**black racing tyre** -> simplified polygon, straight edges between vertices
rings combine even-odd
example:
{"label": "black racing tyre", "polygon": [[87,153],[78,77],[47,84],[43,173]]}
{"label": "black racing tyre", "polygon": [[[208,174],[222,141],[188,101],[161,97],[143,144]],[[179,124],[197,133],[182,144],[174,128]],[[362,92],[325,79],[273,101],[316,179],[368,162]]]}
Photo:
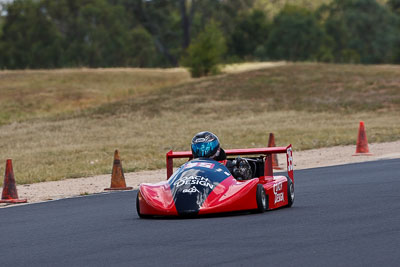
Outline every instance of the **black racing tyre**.
{"label": "black racing tyre", "polygon": [[257,187],[256,195],[257,205],[257,211],[258,213],[262,213],[268,209],[268,203],[267,198],[264,187],[260,184],[258,184]]}
{"label": "black racing tyre", "polygon": [[286,206],[291,207],[293,205],[295,197],[294,186],[294,185],[291,179],[287,177],[288,182],[287,185],[287,191],[288,201],[288,205]]}
{"label": "black racing tyre", "polygon": [[142,214],[140,212],[139,197],[140,191],[138,191],[136,199],[136,207],[137,213],[140,218],[149,218],[152,216],[148,215]]}

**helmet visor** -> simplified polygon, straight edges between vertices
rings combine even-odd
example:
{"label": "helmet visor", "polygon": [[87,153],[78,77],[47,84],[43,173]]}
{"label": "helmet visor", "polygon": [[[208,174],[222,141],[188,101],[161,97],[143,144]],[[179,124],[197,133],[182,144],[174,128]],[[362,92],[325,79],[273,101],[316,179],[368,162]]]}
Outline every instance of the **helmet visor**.
{"label": "helmet visor", "polygon": [[191,149],[192,147],[193,156],[196,157],[210,157],[214,155],[217,151],[219,144],[218,140],[216,139],[210,142],[203,142],[192,144]]}

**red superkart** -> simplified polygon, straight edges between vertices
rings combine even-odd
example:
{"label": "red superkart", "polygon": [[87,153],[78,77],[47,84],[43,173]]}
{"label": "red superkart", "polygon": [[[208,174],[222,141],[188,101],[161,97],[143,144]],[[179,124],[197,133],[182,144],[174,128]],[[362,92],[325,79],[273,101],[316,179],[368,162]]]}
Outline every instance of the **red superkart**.
{"label": "red superkart", "polygon": [[[173,173],[173,158],[193,158],[191,151],[175,152],[171,151],[167,152],[167,180],[156,184],[150,184],[144,183],[139,186],[136,203],[137,213],[142,218],[157,216],[193,216],[209,214],[242,211],[253,211],[262,213],[267,210],[271,210],[286,206],[291,207],[294,201],[294,186],[292,145],[286,147],[276,147],[226,150],[226,156],[253,155],[245,158],[250,164],[254,178],[247,180],[236,180],[222,162],[206,159],[194,159],[187,162]],[[288,176],[273,176],[272,157],[274,153],[286,153]]]}

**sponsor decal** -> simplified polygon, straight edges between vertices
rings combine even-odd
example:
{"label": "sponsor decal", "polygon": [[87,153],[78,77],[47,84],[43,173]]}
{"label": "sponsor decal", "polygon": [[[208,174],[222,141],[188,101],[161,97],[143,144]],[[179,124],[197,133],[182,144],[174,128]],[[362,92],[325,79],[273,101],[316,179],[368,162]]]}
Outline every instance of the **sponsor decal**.
{"label": "sponsor decal", "polygon": [[284,201],[284,196],[283,192],[279,192],[281,193],[278,192],[282,190],[282,182],[280,182],[273,185],[273,191],[275,196],[275,200],[274,202],[276,205],[276,203]]}
{"label": "sponsor decal", "polygon": [[185,189],[181,192],[186,193],[197,193],[195,192],[200,193],[200,192],[194,185],[193,187],[189,189]]}
{"label": "sponsor decal", "polygon": [[209,187],[211,190],[214,189],[214,185],[212,183],[208,178],[202,176],[198,176],[190,175],[192,176],[188,176],[180,177],[174,184],[177,188],[182,186],[185,185],[200,185],[204,187]]}
{"label": "sponsor decal", "polygon": [[194,143],[200,143],[207,142],[211,141],[210,142],[215,140],[215,139],[212,135],[208,135],[203,138],[196,138],[198,139],[194,140]]}
{"label": "sponsor decal", "polygon": [[287,154],[288,168],[288,172],[292,171],[293,169],[293,154],[292,149],[291,147],[287,149]]}
{"label": "sponsor decal", "polygon": [[190,162],[186,164],[184,168],[187,169],[185,168],[201,167],[207,168],[210,169],[214,169],[212,168],[216,165],[215,164],[207,162]]}

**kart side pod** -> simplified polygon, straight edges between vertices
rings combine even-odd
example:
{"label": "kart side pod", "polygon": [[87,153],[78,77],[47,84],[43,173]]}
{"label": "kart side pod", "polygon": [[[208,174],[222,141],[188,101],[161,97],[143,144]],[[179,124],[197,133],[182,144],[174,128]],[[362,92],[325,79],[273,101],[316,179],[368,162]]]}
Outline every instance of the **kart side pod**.
{"label": "kart side pod", "polygon": [[[225,150],[226,155],[234,156],[243,155],[265,155],[264,172],[264,177],[273,177],[272,154],[286,153],[287,159],[287,170],[289,178],[294,182],[293,171],[293,157],[292,144],[286,147],[273,147],[259,148],[241,149],[237,149]],[[193,159],[192,151],[179,151],[175,152],[171,150],[166,154],[167,174],[167,179],[169,179],[173,172],[173,158],[184,158]]]}

